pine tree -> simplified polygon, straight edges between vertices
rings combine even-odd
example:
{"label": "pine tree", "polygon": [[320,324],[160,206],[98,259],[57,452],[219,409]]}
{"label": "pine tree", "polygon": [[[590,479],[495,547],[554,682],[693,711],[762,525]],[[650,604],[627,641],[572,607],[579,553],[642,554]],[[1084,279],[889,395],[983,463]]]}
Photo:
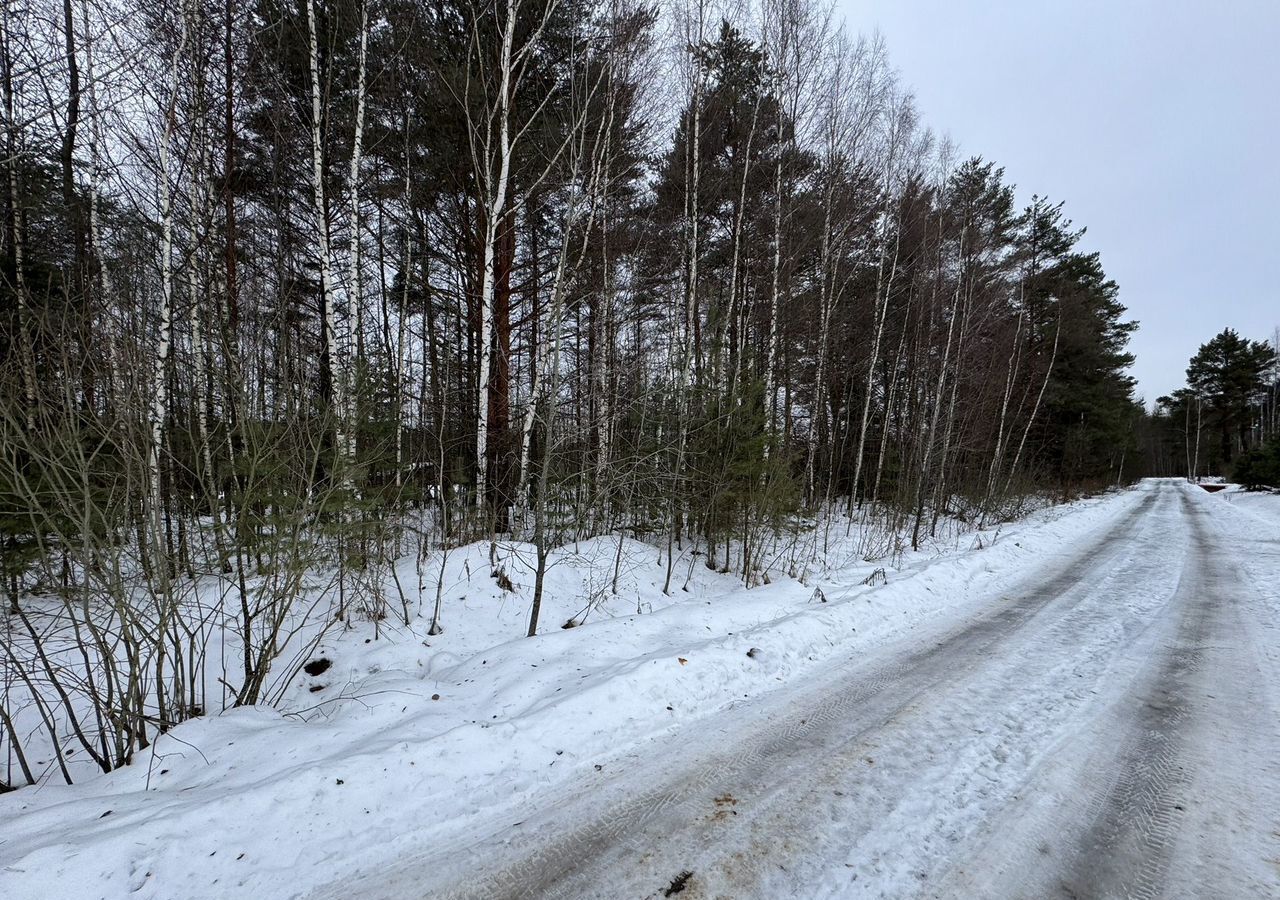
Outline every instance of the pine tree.
{"label": "pine tree", "polygon": [[1253,408],[1267,392],[1266,378],[1275,358],[1275,351],[1267,342],[1245,339],[1231,328],[1227,328],[1200,347],[1188,366],[1186,373],[1188,386],[1205,404],[1205,424],[1217,432],[1219,441],[1210,458],[1213,463],[1228,467],[1239,454],[1249,449],[1256,443],[1254,432],[1256,423]]}

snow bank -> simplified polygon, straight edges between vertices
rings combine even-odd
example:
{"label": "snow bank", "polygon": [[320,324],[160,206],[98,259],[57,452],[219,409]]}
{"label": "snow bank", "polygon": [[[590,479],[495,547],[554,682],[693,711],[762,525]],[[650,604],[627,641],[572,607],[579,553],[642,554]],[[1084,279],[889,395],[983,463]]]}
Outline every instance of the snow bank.
{"label": "snow bank", "polygon": [[[502,547],[500,561],[515,590],[503,591],[489,575],[487,544],[453,552],[444,568],[445,634],[427,636],[428,616],[407,627],[366,624],[329,638],[314,655],[330,665],[292,687],[285,710],[246,709],[182,724],[132,766],[70,787],[47,785],[0,797],[0,895],[9,898],[164,898],[293,897],[423,846],[463,849],[476,828],[501,829],[519,802],[553,794],[580,773],[611,765],[625,749],[801,678],[834,656],[865,653],[924,621],[960,615],[1017,584],[1070,545],[1132,510],[1141,494],[1126,492],[1037,512],[1026,520],[902,557],[896,569],[856,560],[806,585],[787,578],[751,590],[685,556],[671,597],[663,596],[664,559],[647,544],[607,537],[564,548],[552,558],[540,636],[523,640],[532,583],[530,547]],[[436,574],[428,572],[421,604],[430,612]],[[411,559],[401,573],[404,584],[419,584]],[[612,591],[614,564],[621,557],[617,594]],[[570,617],[586,624],[561,630]]]}

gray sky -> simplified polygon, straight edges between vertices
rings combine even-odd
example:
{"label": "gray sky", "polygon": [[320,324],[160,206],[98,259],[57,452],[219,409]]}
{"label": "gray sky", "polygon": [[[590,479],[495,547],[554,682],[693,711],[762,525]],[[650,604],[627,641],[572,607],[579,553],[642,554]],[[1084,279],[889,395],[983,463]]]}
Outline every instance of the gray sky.
{"label": "gray sky", "polygon": [[837,0],[853,31],[880,29],[906,84],[914,88],[926,124],[956,140],[965,155],[979,154],[1004,166],[1023,203],[1035,192],[1066,204],[1065,211],[1077,226],[1088,226],[1083,247],[1101,252],[1104,269],[1119,283],[1122,301],[1142,326],[1131,342],[1139,393],[1149,401],[1183,384],[1187,360],[1205,340],[1229,325],[1249,337],[1269,339],[1280,318],[1280,290],[1275,273],[1280,251],[1280,0]]}

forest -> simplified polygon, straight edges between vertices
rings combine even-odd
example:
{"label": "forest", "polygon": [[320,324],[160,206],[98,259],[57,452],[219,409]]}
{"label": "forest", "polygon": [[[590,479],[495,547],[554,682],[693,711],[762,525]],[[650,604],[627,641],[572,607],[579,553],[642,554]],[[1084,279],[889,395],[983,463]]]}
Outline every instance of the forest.
{"label": "forest", "polygon": [[[664,553],[663,591],[681,590],[678,552],[695,547],[703,563],[754,585],[778,577],[775,548],[803,541],[815,558],[832,532],[859,531],[868,559],[922,546],[941,526],[1003,522],[1039,499],[1063,500],[1143,475],[1209,472],[1253,449],[1255,383],[1229,399],[1206,365],[1150,418],[1135,398],[1127,342],[1136,325],[1060,200],[1017,192],[998,163],[966,153],[928,128],[880,36],[859,36],[819,0],[430,0],[36,0],[4,4],[0,50],[5,178],[0,256],[0,525],[6,600],[0,733],[14,784],[41,777],[24,748],[53,745],[57,777],[71,781],[70,753],[108,772],[180,721],[229,707],[276,702],[281,673],[296,673],[322,624],[404,620],[422,606],[435,635],[450,621],[434,571],[453,549],[488,541],[493,580],[504,585],[500,541],[527,543],[536,575],[526,634],[540,632],[544,577],[552,549],[587,536],[627,535]],[[403,584],[394,563],[417,559],[419,584]],[[1274,379],[1267,427],[1276,432]]]}
{"label": "forest", "polygon": [[1139,429],[1150,474],[1160,475],[1186,475],[1189,479],[1225,475],[1251,488],[1280,488],[1280,352],[1280,328],[1270,342],[1245,338],[1229,327],[1201,345],[1188,364],[1185,386],[1157,399],[1151,414]]}

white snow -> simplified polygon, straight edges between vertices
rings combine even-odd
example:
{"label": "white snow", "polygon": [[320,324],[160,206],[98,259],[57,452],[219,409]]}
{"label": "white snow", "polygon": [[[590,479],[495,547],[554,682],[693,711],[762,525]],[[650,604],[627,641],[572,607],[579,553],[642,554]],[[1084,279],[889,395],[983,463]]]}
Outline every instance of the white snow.
{"label": "white snow", "polygon": [[[564,548],[554,556],[539,637],[523,639],[532,585],[529,547],[504,547],[503,562],[517,589],[506,593],[489,577],[487,544],[452,552],[446,572],[445,634],[429,638],[426,617],[408,627],[364,625],[332,636],[312,655],[333,661],[328,671],[294,685],[282,712],[255,707],[187,722],[165,735],[135,765],[70,786],[48,784],[0,796],[0,896],[7,898],[295,898],[423,850],[463,850],[474,834],[497,831],[517,807],[552,799],[573,780],[610,765],[642,742],[681,734],[698,720],[792,690],[833,660],[856,658],[921,625],[949,622],[986,603],[1131,510],[1142,496],[1132,490],[1037,512],[1021,522],[956,538],[946,547],[906,555],[870,586],[864,583],[882,564],[853,559],[806,585],[787,577],[750,590],[694,561],[688,590],[662,595],[664,568],[658,550],[626,539],[618,594],[608,590],[619,539],[609,536]],[[1196,503],[1230,504],[1230,516],[1280,522],[1280,503],[1206,494]],[[1280,588],[1276,549],[1249,574]],[[999,727],[1020,729],[1040,711],[1010,709]],[[683,584],[691,562],[682,557],[675,585]],[[1234,536],[1251,529],[1219,516]],[[584,626],[560,629],[570,617],[583,618]],[[814,600],[817,585],[830,602]]]}

